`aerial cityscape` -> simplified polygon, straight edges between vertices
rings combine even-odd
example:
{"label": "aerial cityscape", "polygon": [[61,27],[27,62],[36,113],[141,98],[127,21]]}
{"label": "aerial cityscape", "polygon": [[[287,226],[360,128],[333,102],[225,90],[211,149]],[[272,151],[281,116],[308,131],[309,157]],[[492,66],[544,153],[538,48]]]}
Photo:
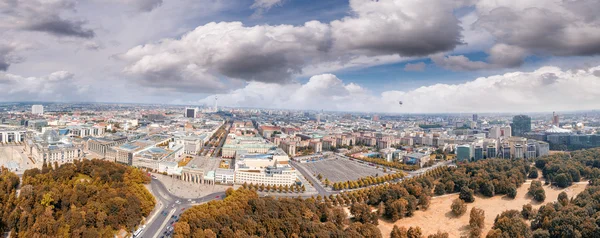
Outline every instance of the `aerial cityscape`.
{"label": "aerial cityscape", "polygon": [[132,237],[157,238],[270,237],[501,238],[600,237],[600,17],[598,0],[533,0],[511,1],[481,0],[342,0],[320,1],[274,0],[109,0],[0,0],[0,231],[1,237]]}

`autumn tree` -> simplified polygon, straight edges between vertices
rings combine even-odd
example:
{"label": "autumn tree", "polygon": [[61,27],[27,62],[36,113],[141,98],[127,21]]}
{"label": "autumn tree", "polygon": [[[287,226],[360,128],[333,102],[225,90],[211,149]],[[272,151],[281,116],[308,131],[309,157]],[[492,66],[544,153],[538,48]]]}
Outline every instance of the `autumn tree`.
{"label": "autumn tree", "polygon": [[461,199],[456,199],[452,202],[451,206],[451,210],[454,215],[458,217],[459,216],[463,215],[466,211],[467,210],[467,206],[463,200]]}

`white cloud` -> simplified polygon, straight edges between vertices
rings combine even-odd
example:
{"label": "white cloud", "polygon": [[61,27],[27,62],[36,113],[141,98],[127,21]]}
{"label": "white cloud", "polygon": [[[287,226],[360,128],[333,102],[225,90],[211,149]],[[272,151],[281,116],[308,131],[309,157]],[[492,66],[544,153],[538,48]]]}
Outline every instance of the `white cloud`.
{"label": "white cloud", "polygon": [[[213,22],[196,28],[179,39],[165,39],[157,43],[137,46],[119,57],[129,63],[124,72],[136,77],[143,85],[187,90],[196,82],[194,90],[202,92],[212,92],[217,81],[224,78],[240,79],[248,82],[291,83],[295,77],[308,74],[312,75],[335,70],[395,62],[415,56],[424,56],[453,49],[460,41],[460,29],[458,21],[452,12],[454,4],[441,0],[437,0],[433,7],[423,8],[419,0],[372,1],[368,0],[351,0],[350,5],[353,15],[327,24],[317,21],[309,21],[300,26],[284,25],[260,25],[248,27],[239,22]],[[186,70],[191,64],[202,76],[188,77]]]}
{"label": "white cloud", "polygon": [[[479,78],[460,84],[439,84],[421,87],[410,91],[386,91],[379,94],[375,94],[361,86],[352,83],[346,84],[334,75],[328,74],[314,76],[305,84],[295,84],[281,85],[272,83],[252,82],[245,87],[226,94],[219,94],[219,105],[239,107],[281,108],[300,109],[402,113],[486,112],[515,112],[579,110],[592,110],[600,107],[600,65],[583,70],[562,70],[556,67],[543,67],[531,72],[516,72]],[[214,97],[210,96],[199,102],[211,104]],[[403,101],[402,107],[397,103]]]}
{"label": "white cloud", "polygon": [[262,16],[262,14],[266,12],[275,6],[281,6],[286,1],[282,0],[254,0],[254,3],[250,6],[252,7],[250,8],[255,10],[254,14],[251,16],[256,18]]}
{"label": "white cloud", "polygon": [[86,88],[84,87],[77,87],[73,73],[66,71],[57,71],[45,76],[39,77],[26,77],[18,75],[0,72],[0,88],[3,88],[0,100],[7,101],[36,101],[40,100],[49,101],[54,101],[69,100],[85,92]]}

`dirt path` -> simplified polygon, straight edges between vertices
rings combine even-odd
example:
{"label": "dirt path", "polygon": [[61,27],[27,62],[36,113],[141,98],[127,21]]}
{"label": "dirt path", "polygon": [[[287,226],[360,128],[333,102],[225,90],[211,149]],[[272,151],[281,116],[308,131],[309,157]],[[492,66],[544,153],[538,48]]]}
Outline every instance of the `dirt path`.
{"label": "dirt path", "polygon": [[[468,231],[469,213],[472,207],[477,207],[485,210],[485,226],[482,237],[484,237],[493,225],[495,217],[504,211],[512,209],[521,210],[523,205],[530,203],[537,209],[544,203],[537,203],[526,197],[526,194],[531,182],[529,179],[519,188],[515,199],[511,199],[501,196],[496,196],[491,198],[477,197],[474,203],[468,204],[467,209],[467,213],[462,216],[457,218],[452,215],[450,211],[450,207],[453,200],[458,198],[458,194],[453,194],[432,198],[430,208],[426,211],[416,211],[413,217],[405,218],[395,222],[396,225],[405,227],[418,226],[422,228],[425,236],[436,233],[437,231],[448,232],[451,237],[459,237],[462,235],[466,235]],[[549,186],[544,186],[546,197],[545,203],[556,201],[559,193],[565,191],[572,198],[584,190],[587,185],[587,181],[583,182],[575,183],[570,187],[565,189],[554,188]],[[381,231],[384,237],[389,237],[394,224],[380,220],[378,227]]]}

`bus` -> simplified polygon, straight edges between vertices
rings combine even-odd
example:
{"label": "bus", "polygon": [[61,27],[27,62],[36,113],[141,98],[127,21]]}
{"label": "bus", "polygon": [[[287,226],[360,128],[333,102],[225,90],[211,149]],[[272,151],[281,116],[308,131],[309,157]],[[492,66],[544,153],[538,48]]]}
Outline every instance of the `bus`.
{"label": "bus", "polygon": [[140,236],[140,235],[146,226],[147,225],[143,225],[133,233],[133,238],[135,238],[139,236]]}

